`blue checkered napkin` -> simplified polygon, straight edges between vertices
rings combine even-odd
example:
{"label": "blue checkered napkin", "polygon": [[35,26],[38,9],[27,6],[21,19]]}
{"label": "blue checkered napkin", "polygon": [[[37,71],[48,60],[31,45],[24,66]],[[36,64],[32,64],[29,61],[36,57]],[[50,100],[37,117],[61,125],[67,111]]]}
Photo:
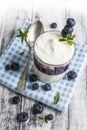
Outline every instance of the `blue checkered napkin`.
{"label": "blue checkered napkin", "polygon": [[[82,70],[84,69],[84,66],[87,61],[87,45],[82,44],[78,44],[76,48],[76,53],[74,58],[68,70],[68,71],[70,70],[74,70],[77,74],[77,78],[74,80],[69,81],[66,76],[58,82],[50,84],[52,85],[52,89],[49,91],[47,91],[47,92],[42,89],[44,84],[40,81],[38,81],[38,82],[40,86],[40,88],[39,89],[35,91],[31,89],[31,87],[32,83],[28,82],[27,81],[27,86],[25,92],[23,94],[34,99],[44,103],[50,106],[51,107],[52,107],[61,111],[65,111],[67,108],[71,98],[73,94],[74,88],[76,87],[76,83],[79,78],[80,75]],[[57,105],[54,104],[54,99],[55,97],[58,92],[60,92],[61,96],[59,101]],[[32,57],[29,71],[29,76],[32,72],[33,74],[33,59]]]}
{"label": "blue checkered napkin", "polygon": [[[15,35],[8,45],[5,49],[1,56],[0,57],[0,61],[1,61],[7,52],[10,47],[14,41],[18,41],[16,40],[21,38],[15,38],[17,34],[15,34]],[[26,19],[26,20],[23,25],[21,29],[23,31],[27,30],[31,24],[32,23],[28,20],[30,19]]]}
{"label": "blue checkered napkin", "polygon": [[[4,51],[0,58],[0,82],[5,85],[14,90],[15,89],[17,88],[19,82],[25,67],[25,65],[27,61],[29,53],[29,49],[25,41],[24,42],[24,43],[21,42],[21,38],[17,37],[14,39],[13,39]],[[20,70],[17,72],[10,71],[6,71],[5,68],[6,64],[10,64],[14,61],[16,61],[20,63]],[[29,28],[30,24],[31,24],[29,20],[27,19],[21,29],[23,31],[27,30]],[[21,57],[20,52],[23,52],[23,50],[26,54],[22,56]]]}
{"label": "blue checkered napkin", "polygon": [[[65,111],[67,108],[71,98],[73,94],[74,88],[76,87],[76,83],[79,78],[80,75],[87,60],[87,45],[82,44],[78,44],[76,48],[76,53],[74,58],[68,70],[73,70],[77,72],[77,78],[75,80],[69,81],[67,80],[66,76],[58,82],[50,84],[52,85],[52,89],[49,91],[45,91],[42,89],[44,84],[44,83],[40,81],[36,81],[38,82],[40,86],[38,90],[32,90],[31,87],[32,83],[28,81],[27,82],[26,89],[23,93],[23,95],[41,102],[46,104],[53,108],[57,109],[61,111]],[[27,46],[25,42],[23,43],[22,44],[20,38],[16,38],[11,45],[7,51],[7,49],[5,50],[6,52],[5,54],[3,53],[0,59],[0,82],[9,88],[15,91],[16,91],[18,85],[24,69],[25,67],[26,62],[29,54],[29,51]],[[19,62],[20,64],[20,70],[18,72],[6,71],[5,69],[5,65],[8,63],[12,63],[14,60]],[[31,62],[29,66],[29,75],[33,73],[34,73],[33,56],[31,58]],[[54,105],[54,99],[56,95],[59,91],[61,95],[61,96],[59,101],[57,105]],[[24,28],[25,28],[24,31],[29,25],[29,21],[27,21],[26,23],[25,21]],[[26,53],[24,55],[20,56],[20,51],[26,51]]]}

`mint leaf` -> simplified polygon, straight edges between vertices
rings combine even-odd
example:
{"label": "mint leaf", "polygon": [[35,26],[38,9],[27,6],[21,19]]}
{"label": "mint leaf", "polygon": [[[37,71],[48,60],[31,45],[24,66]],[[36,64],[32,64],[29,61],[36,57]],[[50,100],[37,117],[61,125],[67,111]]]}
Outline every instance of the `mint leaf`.
{"label": "mint leaf", "polygon": [[44,119],[45,123],[48,123],[48,120],[46,116]]}
{"label": "mint leaf", "polygon": [[37,117],[41,120],[44,120],[44,117]]}
{"label": "mint leaf", "polygon": [[69,36],[68,39],[68,40],[72,40],[77,36],[75,35],[71,35],[73,36]]}
{"label": "mint leaf", "polygon": [[20,52],[20,55],[22,55],[26,52]]}
{"label": "mint leaf", "polygon": [[20,28],[19,31],[21,36],[23,33]]}
{"label": "mint leaf", "polygon": [[64,38],[59,39],[60,42],[66,41],[69,45],[76,45],[76,43],[72,40],[77,36],[75,35],[71,35],[73,36],[66,35],[66,37]]}
{"label": "mint leaf", "polygon": [[48,123],[48,120],[46,116],[44,117],[38,117],[38,118],[46,123]]}
{"label": "mint leaf", "polygon": [[75,45],[77,44],[73,41],[69,40],[67,40],[68,44],[71,45]]}
{"label": "mint leaf", "polygon": [[73,35],[70,37],[74,39],[76,36],[77,35]]}
{"label": "mint leaf", "polygon": [[62,38],[60,39],[58,40],[60,41],[66,41],[66,39]]}
{"label": "mint leaf", "polygon": [[24,32],[23,33],[21,29],[19,29],[19,34],[15,37],[20,37],[21,39],[21,43],[22,41],[23,43],[24,39],[25,41],[28,36],[28,30],[27,30]]}
{"label": "mint leaf", "polygon": [[28,32],[28,30],[25,31],[25,36],[27,36]]}
{"label": "mint leaf", "polygon": [[24,38],[24,36],[21,37],[21,42],[23,42]]}
{"label": "mint leaf", "polygon": [[54,100],[54,104],[57,104],[60,98],[60,93],[58,92]]}
{"label": "mint leaf", "polygon": [[22,35],[18,35],[15,37],[20,37]]}

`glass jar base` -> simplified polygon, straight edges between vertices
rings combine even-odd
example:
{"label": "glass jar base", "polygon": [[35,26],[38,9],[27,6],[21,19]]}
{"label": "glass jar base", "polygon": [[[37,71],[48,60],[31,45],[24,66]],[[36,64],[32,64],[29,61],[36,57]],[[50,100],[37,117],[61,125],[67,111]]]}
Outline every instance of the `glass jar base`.
{"label": "glass jar base", "polygon": [[42,81],[42,82],[49,83],[57,82],[65,76],[66,72],[66,70],[64,73],[57,75],[49,75],[44,73],[40,71],[34,66],[34,70],[36,75],[37,75],[38,79]]}

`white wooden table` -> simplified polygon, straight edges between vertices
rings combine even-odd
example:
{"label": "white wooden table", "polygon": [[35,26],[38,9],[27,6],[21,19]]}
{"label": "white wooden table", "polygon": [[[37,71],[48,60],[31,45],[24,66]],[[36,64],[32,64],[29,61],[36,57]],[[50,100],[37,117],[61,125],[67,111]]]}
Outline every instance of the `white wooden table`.
{"label": "white wooden table", "polygon": [[[83,72],[77,84],[75,91],[68,108],[64,113],[60,113],[57,111],[53,109],[46,106],[45,107],[44,114],[51,113],[54,115],[54,120],[50,122],[47,124],[40,121],[35,118],[32,117],[31,108],[35,102],[35,101],[32,100],[21,96],[20,95],[21,101],[18,105],[11,105],[10,100],[14,95],[18,95],[14,92],[13,92],[4,86],[0,84],[0,130],[52,130],[87,130],[87,65],[84,71],[83,69]],[[53,22],[57,22],[58,26],[57,30],[61,30],[65,24],[67,17],[72,17],[76,20],[76,24],[77,23],[75,27],[74,32],[77,36],[76,42],[87,44],[87,20],[86,7],[84,6],[80,3],[74,1],[70,2],[67,0],[66,1],[62,0],[59,3],[57,0],[53,1],[45,0],[45,2],[37,0],[31,3],[27,0],[24,1],[10,0],[6,3],[6,0],[2,0],[5,1],[1,3],[0,14],[0,50],[3,51],[3,50],[15,34],[15,31],[21,27],[24,21],[28,16],[33,23],[36,19],[40,19],[44,25],[46,31],[50,29],[49,25]],[[16,115],[21,112],[21,106],[23,103],[23,111],[27,112],[29,116],[29,121],[30,122],[21,124],[16,121]],[[79,7],[80,11],[76,8]],[[76,2],[76,6],[74,6],[75,4]]]}

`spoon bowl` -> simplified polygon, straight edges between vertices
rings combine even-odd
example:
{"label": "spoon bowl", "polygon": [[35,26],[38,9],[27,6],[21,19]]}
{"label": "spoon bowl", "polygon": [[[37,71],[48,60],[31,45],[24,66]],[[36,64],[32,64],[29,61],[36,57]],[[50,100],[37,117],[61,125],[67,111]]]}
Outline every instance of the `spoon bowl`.
{"label": "spoon bowl", "polygon": [[32,48],[34,47],[34,44],[36,40],[44,31],[43,25],[41,21],[37,20],[39,21],[37,21],[33,24],[30,26],[27,39],[27,43],[31,49]]}

